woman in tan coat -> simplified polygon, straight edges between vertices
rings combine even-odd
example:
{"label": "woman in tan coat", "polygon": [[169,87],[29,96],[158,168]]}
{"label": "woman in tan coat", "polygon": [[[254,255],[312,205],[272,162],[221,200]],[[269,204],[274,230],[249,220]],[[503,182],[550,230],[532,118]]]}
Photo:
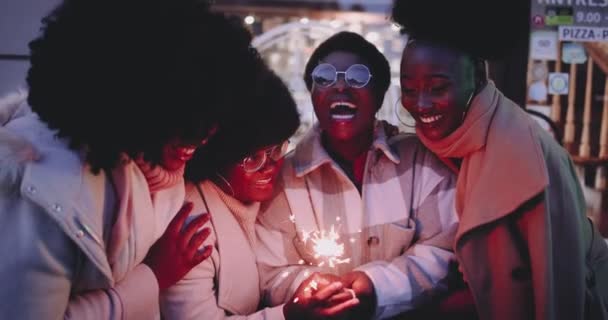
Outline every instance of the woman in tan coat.
{"label": "woman in tan coat", "polygon": [[[456,207],[461,221],[453,244],[460,269],[469,287],[479,319],[605,319],[608,302],[608,250],[602,237],[585,214],[585,203],[569,154],[515,103],[505,97],[486,76],[485,60],[507,53],[510,38],[482,40],[474,37],[481,25],[499,22],[488,19],[500,19],[483,11],[484,5],[475,1],[455,4],[442,3],[449,15],[437,17],[433,2],[397,1],[393,13],[395,20],[402,25],[410,38],[403,54],[401,70],[402,104],[416,120],[416,130],[423,143],[440,157],[458,173]],[[429,19],[431,15],[451,28],[439,28]],[[501,11],[501,15],[513,16]]]}
{"label": "woman in tan coat", "polygon": [[[254,226],[262,201],[269,200],[273,195],[277,178],[283,163],[283,158],[288,148],[288,139],[296,130],[300,123],[296,106],[288,90],[279,77],[272,72],[263,71],[254,87],[257,95],[250,103],[250,107],[256,110],[243,122],[235,121],[216,136],[203,151],[196,153],[186,172],[186,176],[191,182],[186,185],[186,199],[192,202],[194,207],[192,219],[200,216],[200,212],[209,212],[211,216],[211,234],[207,242],[212,248],[211,257],[191,270],[182,280],[161,294],[161,308],[164,319],[172,320],[179,319],[205,320],[234,319],[294,319],[295,314],[282,305],[270,308],[259,308],[262,304],[261,289],[254,251],[256,240]],[[332,293],[342,288],[328,288],[325,293]],[[349,301],[341,306],[346,307],[358,301]],[[227,160],[241,157],[240,162]],[[246,136],[239,133],[248,132]]]}

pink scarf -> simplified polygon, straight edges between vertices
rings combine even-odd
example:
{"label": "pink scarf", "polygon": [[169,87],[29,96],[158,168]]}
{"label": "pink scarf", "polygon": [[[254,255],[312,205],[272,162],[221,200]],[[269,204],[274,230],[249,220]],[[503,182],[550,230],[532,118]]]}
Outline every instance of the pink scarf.
{"label": "pink scarf", "polygon": [[462,235],[474,228],[499,219],[513,212],[525,202],[544,190],[548,183],[548,175],[543,156],[543,152],[534,133],[534,123],[524,110],[502,95],[491,82],[475,97],[462,125],[447,137],[438,141],[430,141],[417,129],[418,135],[425,146],[442,158],[463,158],[458,177],[456,195],[456,208],[460,217],[460,222],[455,241],[456,245]]}

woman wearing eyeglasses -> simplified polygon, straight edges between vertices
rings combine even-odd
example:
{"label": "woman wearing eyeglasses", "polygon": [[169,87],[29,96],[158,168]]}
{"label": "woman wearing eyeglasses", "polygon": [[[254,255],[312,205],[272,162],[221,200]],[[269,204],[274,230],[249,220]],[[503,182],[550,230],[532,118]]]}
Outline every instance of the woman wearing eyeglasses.
{"label": "woman wearing eyeglasses", "polygon": [[[165,319],[195,319],[206,320],[230,318],[265,319],[278,319],[282,317],[282,307],[258,310],[261,300],[257,266],[253,249],[255,242],[254,224],[262,201],[268,200],[272,196],[277,177],[289,144],[287,140],[299,127],[299,117],[295,104],[288,90],[278,76],[270,71],[265,71],[257,82],[257,96],[250,106],[260,110],[257,119],[255,114],[245,123],[233,123],[234,127],[223,128],[203,152],[197,152],[186,169],[186,177],[191,181],[186,188],[186,199],[194,204],[193,212],[209,212],[211,216],[211,233],[207,241],[213,248],[210,258],[197,266],[178,283],[163,293],[161,297],[161,311]],[[248,154],[240,154],[242,161],[220,165],[226,159],[235,159],[240,149],[248,150]],[[246,136],[236,135],[235,132],[247,132],[247,128],[252,128]],[[209,172],[209,168],[223,168],[218,171]],[[253,130],[253,128],[266,128],[263,130]]]}
{"label": "woman wearing eyeglasses", "polygon": [[[342,32],[329,38],[314,51],[306,67],[304,78],[310,91],[315,112],[319,121],[286,159],[282,174],[283,189],[263,209],[259,219],[257,256],[263,287],[271,305],[292,301],[295,292],[298,303],[288,305],[286,314],[298,314],[303,318],[315,318],[304,308],[313,305],[333,316],[346,316],[354,319],[387,318],[415,307],[443,289],[442,280],[448,272],[448,264],[453,255],[450,251],[452,232],[456,229],[457,220],[453,205],[454,178],[449,170],[411,135],[403,135],[387,138],[383,124],[375,119],[391,80],[388,61],[374,46],[358,34]],[[341,282],[345,289],[321,301],[313,295],[335,281]],[[327,279],[322,285],[319,280],[305,292],[296,291],[300,284],[309,282],[313,272],[316,279]],[[357,299],[360,303],[336,311],[335,306],[349,299]],[[337,248],[337,256],[327,256],[325,249]],[[327,239],[329,234],[337,235],[335,246]]]}

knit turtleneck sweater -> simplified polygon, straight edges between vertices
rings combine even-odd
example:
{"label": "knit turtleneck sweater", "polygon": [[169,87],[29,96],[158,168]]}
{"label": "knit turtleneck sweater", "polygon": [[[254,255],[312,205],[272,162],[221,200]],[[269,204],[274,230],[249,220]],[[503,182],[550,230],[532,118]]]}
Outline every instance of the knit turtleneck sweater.
{"label": "knit turtleneck sweater", "polygon": [[138,159],[134,160],[137,165],[144,175],[148,183],[149,188],[151,193],[170,187],[176,184],[176,183],[183,182],[183,177],[185,166],[183,166],[179,169],[172,171],[168,171],[160,165],[153,165],[139,157]]}
{"label": "knit turtleneck sweater", "polygon": [[232,213],[247,236],[253,248],[255,245],[255,231],[254,226],[260,206],[260,202],[253,202],[249,204],[245,204],[239,200],[225,193],[220,187],[213,183],[211,184],[217,192],[220,198]]}

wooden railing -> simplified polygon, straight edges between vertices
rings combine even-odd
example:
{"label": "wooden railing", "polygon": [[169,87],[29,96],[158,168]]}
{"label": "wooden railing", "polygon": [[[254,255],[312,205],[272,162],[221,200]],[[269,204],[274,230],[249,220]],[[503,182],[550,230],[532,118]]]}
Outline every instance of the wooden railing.
{"label": "wooden railing", "polygon": [[[608,193],[607,189],[608,141],[608,44],[604,47],[594,44],[585,44],[585,50],[587,54],[587,61],[583,64],[564,64],[559,56],[556,62],[536,61],[534,63],[544,63],[550,72],[569,72],[569,91],[567,98],[563,95],[551,95],[551,118],[558,127],[563,129],[563,139],[562,144],[570,153],[576,165],[580,180],[583,185],[588,208],[588,215],[595,221],[603,235],[608,237]],[[558,47],[561,54],[561,42]],[[600,87],[604,90],[595,90]]]}

